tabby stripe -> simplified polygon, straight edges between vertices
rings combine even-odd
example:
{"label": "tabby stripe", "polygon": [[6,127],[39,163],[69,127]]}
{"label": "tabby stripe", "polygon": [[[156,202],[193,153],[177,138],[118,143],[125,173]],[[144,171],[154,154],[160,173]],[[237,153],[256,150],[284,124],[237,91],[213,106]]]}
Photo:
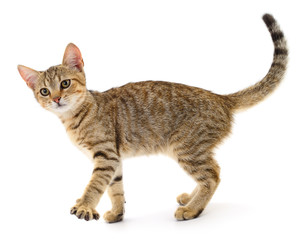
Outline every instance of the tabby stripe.
{"label": "tabby stripe", "polygon": [[122,180],[122,176],[118,176],[112,181],[117,182]]}
{"label": "tabby stripe", "polygon": [[[207,145],[203,150],[203,147],[208,144],[211,145],[216,141],[213,139],[204,139],[194,144],[194,146],[186,151],[181,152],[179,151],[177,150],[184,150],[184,147],[181,146],[177,148],[175,148],[175,151],[178,151],[178,156],[184,156],[189,155],[194,158],[201,156],[203,154],[205,154],[208,147]],[[194,151],[196,155],[191,154],[193,153]],[[198,150],[200,152],[195,152]]]}
{"label": "tabby stripe", "polygon": [[[45,85],[43,86],[47,86],[46,82],[47,78],[45,76],[44,80],[43,84]],[[38,93],[40,93],[39,91]],[[49,80],[48,81],[49,83]]]}
{"label": "tabby stripe", "polygon": [[185,132],[183,133],[178,130],[174,130],[176,131],[172,133],[170,137],[170,144],[172,144],[180,142],[180,140],[184,138],[190,134],[190,132]]}
{"label": "tabby stripe", "polygon": [[99,194],[103,194],[103,191],[95,186],[94,187],[93,185],[89,187],[97,191]]}
{"label": "tabby stripe", "polygon": [[71,128],[74,130],[78,128],[81,124],[84,119],[88,114],[90,109],[87,109],[85,113],[84,113],[82,117],[78,123],[78,124]]}
{"label": "tabby stripe", "polygon": [[85,142],[85,144],[91,146],[89,147],[93,147],[97,145],[102,144],[109,142],[113,142],[115,140],[98,140],[100,141],[89,142]]}
{"label": "tabby stripe", "polygon": [[106,159],[108,159],[108,156],[106,155],[107,154],[101,151],[97,151],[94,155],[93,158],[99,157],[100,156]]}
{"label": "tabby stripe", "polygon": [[288,54],[288,50],[286,49],[279,48],[275,48],[274,54],[277,55],[287,55]]}
{"label": "tabby stripe", "polygon": [[184,165],[194,167],[205,164],[207,162],[204,160],[192,160],[178,159],[178,163],[182,165]]}
{"label": "tabby stripe", "polygon": [[115,183],[121,181],[122,180],[122,176],[118,176],[111,182],[110,186],[114,185]]}
{"label": "tabby stripe", "polygon": [[54,74],[53,78],[54,80],[57,76],[57,70],[59,69],[55,68],[54,70]]}
{"label": "tabby stripe", "polygon": [[99,179],[94,179],[93,181],[98,184],[102,186],[104,186],[103,182]]}
{"label": "tabby stripe", "polygon": [[[106,185],[110,182],[111,178],[111,175],[101,173],[101,175],[97,176],[93,179],[93,183],[94,182],[102,186]],[[103,183],[104,181],[105,183],[105,184]]]}
{"label": "tabby stripe", "polygon": [[98,171],[113,171],[114,173],[115,169],[113,167],[110,166],[106,167],[102,167],[104,168],[98,167],[93,170],[93,174],[94,173]]}
{"label": "tabby stripe", "polygon": [[201,176],[196,179],[196,180],[200,182],[204,182],[207,181],[207,177]]}
{"label": "tabby stripe", "polygon": [[101,151],[99,151],[95,153],[93,159],[94,157],[94,159],[98,157],[102,157],[106,159],[107,160],[114,161],[118,162],[120,160],[118,158],[110,157],[107,156],[107,154]]}
{"label": "tabby stripe", "polygon": [[115,193],[117,194],[113,194],[114,197],[119,196],[123,196],[125,194],[121,193]]}
{"label": "tabby stripe", "polygon": [[[174,148],[174,151],[179,152],[183,151],[181,150],[186,150],[187,148],[187,147],[184,143],[182,144],[181,144]],[[195,143],[192,147],[192,148],[188,149],[188,151],[185,151],[183,154],[193,151],[196,147],[197,149],[199,145],[198,143],[200,142]],[[198,131],[197,136],[199,136],[200,139],[203,138],[204,133],[205,135],[205,130],[203,130],[199,132]]]}
{"label": "tabby stripe", "polygon": [[74,115],[74,118],[77,118],[85,109],[85,105],[82,105],[82,106],[78,112]]}
{"label": "tabby stripe", "polygon": [[271,35],[273,42],[277,42],[275,41],[280,40],[284,38],[284,36],[283,32],[279,31],[281,32],[275,32],[271,33]]}
{"label": "tabby stripe", "polygon": [[108,148],[109,149],[105,149],[105,151],[112,153],[116,155],[118,155],[114,149]]}
{"label": "tabby stripe", "polygon": [[102,174],[101,176],[105,177],[109,180],[111,180],[112,176],[108,174]]}
{"label": "tabby stripe", "polygon": [[204,140],[203,140],[197,143],[197,146],[200,146],[206,144],[213,144],[215,141],[215,139],[206,139]]}
{"label": "tabby stripe", "polygon": [[119,160],[120,159],[111,157],[106,160],[112,161],[119,162]]}
{"label": "tabby stripe", "polygon": [[183,169],[189,173],[189,174],[193,176],[193,174],[194,176],[196,172],[197,174],[198,170],[192,167],[183,166]]}
{"label": "tabby stripe", "polygon": [[215,170],[211,168],[206,168],[208,169],[204,169],[206,170],[204,171],[209,173],[211,178],[212,178],[216,181],[220,180],[219,179],[219,175]]}
{"label": "tabby stripe", "polygon": [[203,160],[203,156],[205,158],[207,158],[207,153],[208,153],[207,149],[200,151],[193,154],[192,157],[196,159],[201,159],[202,158]]}
{"label": "tabby stripe", "polygon": [[118,120],[116,120],[115,127],[115,137],[116,149],[119,156],[119,150],[121,142],[120,131],[120,126],[118,122]]}
{"label": "tabby stripe", "polygon": [[273,68],[274,67],[275,68],[284,70],[286,67],[285,65],[281,63],[277,63],[273,62],[271,66]]}
{"label": "tabby stripe", "polygon": [[106,185],[108,185],[110,181],[108,179],[101,175],[100,178],[104,180]]}
{"label": "tabby stripe", "polygon": [[214,134],[211,135],[213,136],[207,136],[212,138],[208,139],[204,139],[194,144],[193,149],[198,149],[198,150],[202,149],[201,151],[203,151],[204,151],[204,153],[207,148],[207,145],[203,150],[204,143],[206,146],[207,144],[211,145],[216,141],[214,137]]}
{"label": "tabby stripe", "polygon": [[86,131],[83,136],[79,137],[78,137],[76,141],[79,142],[79,146],[80,145],[84,143],[86,142],[84,141],[87,137],[89,135],[92,133],[94,133],[94,130],[92,129],[87,131]]}
{"label": "tabby stripe", "polygon": [[[183,160],[186,155],[186,158],[188,158],[192,159],[192,161],[196,163],[200,162],[203,163],[203,159],[205,160],[207,157],[207,151],[208,153],[207,149],[203,149],[205,150],[200,150],[197,152],[192,153],[188,151],[187,152],[179,153],[178,154],[179,159],[182,159]],[[186,161],[188,160],[184,160]]]}
{"label": "tabby stripe", "polygon": [[84,84],[80,81],[77,79],[72,79],[72,81],[75,81],[79,83],[80,85],[85,86],[85,84]]}

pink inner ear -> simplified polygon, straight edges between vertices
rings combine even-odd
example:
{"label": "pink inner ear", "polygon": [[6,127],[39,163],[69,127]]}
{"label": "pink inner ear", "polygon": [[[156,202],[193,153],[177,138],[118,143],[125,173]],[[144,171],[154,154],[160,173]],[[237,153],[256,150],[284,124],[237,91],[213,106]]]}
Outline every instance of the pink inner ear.
{"label": "pink inner ear", "polygon": [[64,57],[63,60],[63,64],[71,68],[75,68],[79,70],[80,71],[84,70],[83,69],[84,64],[80,50],[74,44],[70,43],[67,47],[65,51]]}
{"label": "pink inner ear", "polygon": [[70,56],[70,59],[68,59],[68,66],[71,68],[76,68],[81,71],[83,67],[83,60],[76,55],[77,56]]}
{"label": "pink inner ear", "polygon": [[38,72],[34,70],[21,65],[19,65],[18,68],[18,70],[21,76],[28,86],[32,89],[34,89],[36,83],[38,78]]}

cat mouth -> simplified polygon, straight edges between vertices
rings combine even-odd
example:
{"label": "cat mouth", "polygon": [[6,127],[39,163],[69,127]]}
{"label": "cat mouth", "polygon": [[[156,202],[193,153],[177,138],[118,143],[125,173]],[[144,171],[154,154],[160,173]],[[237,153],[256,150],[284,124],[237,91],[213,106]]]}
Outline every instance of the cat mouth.
{"label": "cat mouth", "polygon": [[66,106],[66,104],[58,103],[57,104],[55,108],[58,109],[60,109]]}

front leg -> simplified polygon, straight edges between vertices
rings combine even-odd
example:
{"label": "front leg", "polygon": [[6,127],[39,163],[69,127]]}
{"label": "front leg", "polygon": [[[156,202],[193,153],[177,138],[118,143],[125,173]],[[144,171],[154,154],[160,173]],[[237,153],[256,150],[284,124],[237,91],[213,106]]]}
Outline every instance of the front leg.
{"label": "front leg", "polygon": [[115,155],[104,150],[100,150],[95,152],[93,156],[94,160],[94,168],[91,179],[84,192],[84,193],[80,199],[78,199],[76,204],[71,210],[71,214],[75,214],[79,219],[91,220],[94,219],[98,220],[100,216],[95,209],[101,197],[114,176],[117,169],[120,164],[120,160]]}
{"label": "front leg", "polygon": [[108,190],[108,194],[111,200],[112,205],[112,209],[111,210],[106,212],[103,216],[106,222],[111,223],[118,222],[123,220],[124,210],[124,202],[125,204],[123,185],[122,170],[122,166],[120,163],[120,165],[115,173],[113,177],[113,179],[109,185]]}

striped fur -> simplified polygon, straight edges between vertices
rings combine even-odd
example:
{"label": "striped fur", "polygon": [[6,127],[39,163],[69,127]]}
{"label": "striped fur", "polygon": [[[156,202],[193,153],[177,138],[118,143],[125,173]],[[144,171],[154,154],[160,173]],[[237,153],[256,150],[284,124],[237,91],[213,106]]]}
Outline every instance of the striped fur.
{"label": "striped fur", "polygon": [[[105,92],[100,92],[87,90],[85,86],[85,75],[83,69],[83,61],[79,50],[73,43],[67,46],[62,64],[50,68],[44,72],[39,72],[19,65],[19,72],[28,85],[34,92],[36,98],[43,107],[55,113],[61,119],[72,142],[89,156],[94,163],[94,167],[91,179],[82,196],[70,212],[85,220],[98,219],[99,215],[95,209],[103,193],[107,190],[112,202],[112,209],[103,216],[107,222],[117,222],[123,219],[125,201],[123,188],[122,165],[121,160],[127,157],[142,154],[164,153],[174,158],[179,164],[197,183],[195,190],[190,194],[185,193],[178,196],[177,201],[181,205],[175,213],[176,219],[183,220],[195,218],[203,211],[216,189],[220,181],[220,169],[213,156],[213,150],[230,132],[234,112],[239,109],[247,108],[261,101],[275,89],[281,81],[286,70],[288,52],[284,36],[274,18],[266,13],[263,18],[270,32],[275,47],[273,63],[267,75],[259,82],[253,86],[233,94],[225,95],[220,95],[198,88],[169,82],[149,81],[127,84],[121,87],[111,89]],[[65,89],[60,86],[65,79],[71,79],[71,85]],[[46,87],[51,93],[47,96],[43,96],[39,90]],[[60,96],[60,103],[56,102]]]}
{"label": "striped fur", "polygon": [[262,17],[271,35],[274,45],[274,53],[272,65],[267,74],[261,81],[250,87],[236,93],[227,96],[232,100],[234,109],[241,109],[250,107],[256,104],[261,101],[271,93],[275,90],[282,80],[286,71],[288,60],[288,53],[287,44],[284,35],[276,21],[270,14],[266,14]]}

